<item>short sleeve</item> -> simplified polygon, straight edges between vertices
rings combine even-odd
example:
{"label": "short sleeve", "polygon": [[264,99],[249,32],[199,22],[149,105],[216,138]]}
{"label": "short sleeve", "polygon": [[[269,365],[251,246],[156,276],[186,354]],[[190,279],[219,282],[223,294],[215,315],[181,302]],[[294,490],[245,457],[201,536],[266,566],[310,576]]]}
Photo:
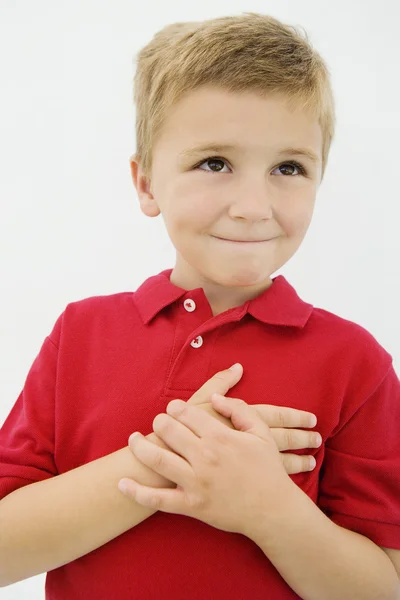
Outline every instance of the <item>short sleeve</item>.
{"label": "short sleeve", "polygon": [[54,459],[54,411],[58,353],[57,344],[57,334],[60,326],[61,316],[54,327],[51,335],[46,337],[29,371],[23,388],[0,430],[0,499],[21,487],[57,475],[57,471]]}
{"label": "short sleeve", "polygon": [[322,473],[321,471],[318,505],[332,521],[338,525],[366,536],[379,546],[400,549],[400,383],[392,364],[374,392],[345,425],[331,438],[327,440]]}

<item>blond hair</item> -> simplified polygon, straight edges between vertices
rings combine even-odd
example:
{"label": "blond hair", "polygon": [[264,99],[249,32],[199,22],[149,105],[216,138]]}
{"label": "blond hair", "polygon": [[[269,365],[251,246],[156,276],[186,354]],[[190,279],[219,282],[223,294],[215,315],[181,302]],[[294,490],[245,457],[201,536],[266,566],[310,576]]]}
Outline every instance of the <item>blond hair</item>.
{"label": "blond hair", "polygon": [[277,93],[285,95],[290,107],[310,110],[320,124],[323,139],[322,156],[322,178],[324,173],[335,127],[335,109],[329,71],[323,59],[312,47],[304,30],[304,38],[295,27],[284,24],[271,16],[250,12],[237,16],[227,16],[199,22],[181,22],[168,25],[156,33],[151,41],[138,52],[136,60],[136,73],[134,79],[134,102],[136,106],[136,139],[137,149],[134,158],[141,166],[146,177],[150,177],[152,166],[152,149],[165,121],[169,109],[181,99],[184,94],[203,85],[213,85],[231,92],[253,91],[261,95]]}

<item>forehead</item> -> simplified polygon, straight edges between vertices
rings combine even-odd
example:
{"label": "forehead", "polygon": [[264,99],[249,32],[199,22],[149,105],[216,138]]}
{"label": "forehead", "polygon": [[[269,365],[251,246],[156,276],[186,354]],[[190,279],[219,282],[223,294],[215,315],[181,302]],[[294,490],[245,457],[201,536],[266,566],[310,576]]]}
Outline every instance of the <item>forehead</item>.
{"label": "forehead", "polygon": [[161,144],[165,143],[178,152],[196,146],[209,144],[210,137],[221,145],[237,145],[240,141],[242,146],[255,150],[268,148],[279,150],[283,147],[294,147],[305,146],[319,154],[322,146],[322,132],[317,118],[309,111],[291,107],[287,98],[277,94],[265,96],[252,92],[235,93],[217,88],[204,86],[186,94],[167,113],[159,139]]}

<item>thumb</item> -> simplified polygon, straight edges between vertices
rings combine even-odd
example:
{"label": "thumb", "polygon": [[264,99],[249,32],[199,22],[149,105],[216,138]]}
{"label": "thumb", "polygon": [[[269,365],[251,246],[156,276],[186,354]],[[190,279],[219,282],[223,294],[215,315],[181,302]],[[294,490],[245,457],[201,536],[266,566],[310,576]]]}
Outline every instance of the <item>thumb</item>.
{"label": "thumb", "polygon": [[216,374],[215,377],[216,380],[221,383],[216,391],[222,395],[226,394],[230,389],[236,385],[241,378],[243,374],[243,367],[240,363],[236,363],[227,369]]}
{"label": "thumb", "polygon": [[236,385],[243,375],[243,366],[239,363],[237,363],[229,368],[218,372],[201,386],[191,397],[186,403],[194,405],[210,402],[211,395],[216,392],[224,395],[235,385]]}

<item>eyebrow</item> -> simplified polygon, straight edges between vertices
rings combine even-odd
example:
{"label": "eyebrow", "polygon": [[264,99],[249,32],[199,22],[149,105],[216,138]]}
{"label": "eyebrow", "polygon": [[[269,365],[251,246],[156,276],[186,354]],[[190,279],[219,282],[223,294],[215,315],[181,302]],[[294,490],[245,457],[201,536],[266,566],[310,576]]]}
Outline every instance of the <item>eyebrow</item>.
{"label": "eyebrow", "polygon": [[[230,151],[234,151],[239,148],[235,146],[226,144],[221,145],[216,143],[212,143],[187,149],[179,153],[179,156],[184,157],[190,157],[209,152],[217,153],[222,153]],[[287,154],[304,156],[310,160],[315,164],[319,164],[319,158],[311,150],[304,148],[289,147],[279,151],[278,155],[282,156]]]}

